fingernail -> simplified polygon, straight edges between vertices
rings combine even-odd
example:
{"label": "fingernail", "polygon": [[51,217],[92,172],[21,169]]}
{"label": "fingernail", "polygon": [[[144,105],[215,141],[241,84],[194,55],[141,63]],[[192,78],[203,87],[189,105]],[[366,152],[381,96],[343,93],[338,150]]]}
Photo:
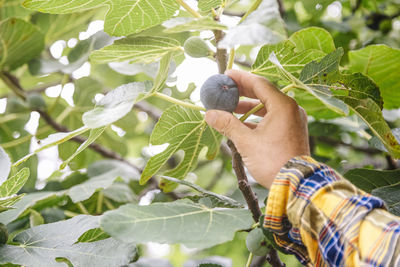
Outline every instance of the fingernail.
{"label": "fingernail", "polygon": [[217,118],[217,112],[215,111],[207,111],[205,115],[205,121],[211,126],[215,125],[215,122]]}

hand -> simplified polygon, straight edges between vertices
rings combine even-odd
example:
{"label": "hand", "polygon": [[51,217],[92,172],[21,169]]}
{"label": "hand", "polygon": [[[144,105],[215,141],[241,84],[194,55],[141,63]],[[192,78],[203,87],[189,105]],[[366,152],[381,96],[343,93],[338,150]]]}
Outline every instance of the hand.
{"label": "hand", "polygon": [[212,127],[222,134],[232,140],[241,156],[245,165],[253,177],[264,187],[269,188],[280,169],[287,161],[293,157],[303,155],[310,155],[308,140],[307,117],[305,112],[293,99],[281,92],[272,84],[267,80],[259,76],[242,71],[234,70],[230,70],[225,73],[229,76],[237,83],[240,95],[259,100],[250,100],[240,101],[235,111],[236,113],[243,114],[247,112],[260,103],[264,103],[264,108],[254,114],[263,117],[260,123],[243,123],[237,119],[234,115],[224,111],[212,110],[206,112],[205,120]]}

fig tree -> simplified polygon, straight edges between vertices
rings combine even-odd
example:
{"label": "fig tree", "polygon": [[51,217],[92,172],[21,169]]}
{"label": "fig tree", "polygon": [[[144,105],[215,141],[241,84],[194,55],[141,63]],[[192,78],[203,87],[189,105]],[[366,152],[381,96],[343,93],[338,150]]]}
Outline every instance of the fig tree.
{"label": "fig tree", "polygon": [[261,229],[259,228],[254,228],[247,236],[246,241],[246,245],[249,251],[255,255],[260,256],[261,256],[265,255],[268,251],[268,242],[265,237]]}
{"label": "fig tree", "polygon": [[207,110],[212,109],[225,110],[223,111],[233,112],[238,104],[239,98],[239,92],[236,84],[229,76],[222,74],[217,74],[208,78],[205,82],[201,88],[200,93],[200,99],[204,106]]}
{"label": "fig tree", "polygon": [[192,36],[185,41],[184,46],[184,50],[189,56],[197,58],[210,56],[211,52],[211,51],[209,47],[205,41],[201,38],[197,36]]}

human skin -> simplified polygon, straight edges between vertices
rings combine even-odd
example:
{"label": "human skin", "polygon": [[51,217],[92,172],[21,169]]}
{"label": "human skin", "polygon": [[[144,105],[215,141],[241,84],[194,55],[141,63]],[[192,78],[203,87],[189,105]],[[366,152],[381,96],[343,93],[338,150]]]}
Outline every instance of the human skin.
{"label": "human skin", "polygon": [[308,139],[307,118],[305,111],[297,104],[295,100],[281,92],[271,83],[267,79],[244,71],[236,70],[229,70],[225,74],[229,76],[238,84],[239,94],[251,99],[240,101],[235,111],[237,114],[244,114],[260,103],[264,103],[264,108],[254,114],[263,118],[258,124],[252,123],[242,122],[229,112],[217,110],[210,110],[206,112],[205,119],[208,124],[233,142],[241,156],[246,167],[257,182],[266,188],[270,188],[276,176],[281,168],[287,161],[293,157],[303,155],[310,155]]}

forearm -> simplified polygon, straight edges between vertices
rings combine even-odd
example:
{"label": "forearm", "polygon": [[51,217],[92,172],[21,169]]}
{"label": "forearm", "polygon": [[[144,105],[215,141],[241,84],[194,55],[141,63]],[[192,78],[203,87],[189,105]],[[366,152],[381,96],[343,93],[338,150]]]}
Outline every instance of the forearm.
{"label": "forearm", "polygon": [[399,254],[399,234],[400,230],[399,218],[384,210],[382,201],[358,189],[327,166],[314,161],[309,157],[296,157],[288,162],[275,179],[269,195],[264,226],[274,232],[278,244],[292,250],[302,259],[304,263],[308,261],[318,266],[328,263],[333,266],[355,266],[363,264],[373,265],[386,264],[390,262],[395,263]]}

